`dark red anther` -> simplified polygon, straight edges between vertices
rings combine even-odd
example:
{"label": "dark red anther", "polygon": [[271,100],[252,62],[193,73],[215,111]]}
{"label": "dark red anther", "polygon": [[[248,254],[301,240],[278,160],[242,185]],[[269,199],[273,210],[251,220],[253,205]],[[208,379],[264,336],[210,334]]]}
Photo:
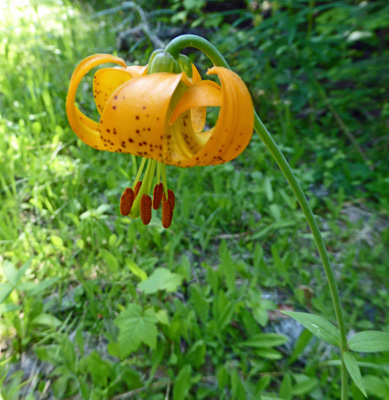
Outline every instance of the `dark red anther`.
{"label": "dark red anther", "polygon": [[164,200],[162,203],[162,224],[164,228],[166,228],[170,227],[172,220],[173,215],[173,211],[171,207],[171,203],[168,201]]}
{"label": "dark red anther", "polygon": [[[175,207],[175,196],[172,190],[170,189],[168,189],[168,200],[171,206],[172,213]],[[163,195],[163,200],[166,201],[166,196],[164,192]]]}
{"label": "dark red anther", "polygon": [[144,225],[148,225],[150,223],[152,214],[152,208],[151,210],[152,204],[151,196],[144,194],[141,199],[140,206],[140,214],[142,222]]}
{"label": "dark red anther", "polygon": [[161,183],[155,185],[153,193],[153,205],[152,205],[155,210],[159,208],[162,200],[163,192],[163,184]]}
{"label": "dark red anther", "polygon": [[135,196],[134,192],[132,188],[126,188],[121,197],[120,202],[120,211],[121,215],[126,216],[128,216],[131,210],[135,197]]}

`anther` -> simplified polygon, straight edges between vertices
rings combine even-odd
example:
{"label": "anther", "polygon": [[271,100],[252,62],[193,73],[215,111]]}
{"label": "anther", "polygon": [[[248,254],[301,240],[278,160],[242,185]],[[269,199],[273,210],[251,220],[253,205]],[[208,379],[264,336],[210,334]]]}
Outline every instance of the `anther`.
{"label": "anther", "polygon": [[134,193],[135,197],[136,198],[138,194],[142,184],[142,181],[138,181],[134,189]]}
{"label": "anther", "polygon": [[151,197],[148,195],[144,194],[141,199],[140,206],[140,214],[142,222],[145,226],[149,224],[151,220],[152,210],[151,211],[152,202]]}
{"label": "anther", "polygon": [[153,209],[155,209],[155,210],[159,208],[162,200],[163,192],[163,184],[161,183],[155,185],[153,193]]}
{"label": "anther", "polygon": [[[168,189],[168,200],[171,206],[171,210],[173,211],[175,207],[175,196],[172,190],[170,189]],[[166,196],[164,192],[163,195],[163,200],[166,201]]]}
{"label": "anther", "polygon": [[132,188],[126,188],[121,197],[120,202],[120,211],[121,215],[126,216],[128,216],[131,210],[135,197],[134,192]]}
{"label": "anther", "polygon": [[168,201],[164,200],[162,203],[162,224],[164,228],[166,228],[170,227],[172,220],[173,215],[173,211],[171,207],[171,203]]}

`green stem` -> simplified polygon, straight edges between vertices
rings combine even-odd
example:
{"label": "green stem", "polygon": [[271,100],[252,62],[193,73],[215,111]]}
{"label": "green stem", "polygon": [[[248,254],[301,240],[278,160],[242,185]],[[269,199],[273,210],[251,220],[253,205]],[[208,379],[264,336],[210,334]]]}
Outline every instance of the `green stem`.
{"label": "green stem", "polygon": [[[323,238],[312,210],[301,187],[290,166],[277,145],[256,113],[254,125],[256,131],[281,170],[293,191],[307,220],[309,226],[312,232],[325,272],[327,278],[340,335],[341,363],[341,378],[342,382],[341,399],[346,400],[348,396],[348,373],[343,358],[343,352],[347,350],[347,341],[346,332],[337,285]],[[198,49],[208,56],[214,65],[230,68],[227,62],[215,46],[203,38],[193,35],[182,35],[172,40],[167,46],[165,51],[170,53],[175,59],[183,48],[190,47]]]}

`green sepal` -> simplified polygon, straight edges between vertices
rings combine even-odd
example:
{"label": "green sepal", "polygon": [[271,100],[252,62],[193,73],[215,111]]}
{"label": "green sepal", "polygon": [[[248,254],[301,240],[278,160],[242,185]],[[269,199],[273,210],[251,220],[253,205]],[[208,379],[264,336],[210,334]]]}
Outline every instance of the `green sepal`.
{"label": "green sepal", "polygon": [[170,54],[165,52],[165,51],[160,49],[153,52],[149,59],[148,68],[148,74],[160,72],[169,72],[176,73],[181,72],[177,62]]}

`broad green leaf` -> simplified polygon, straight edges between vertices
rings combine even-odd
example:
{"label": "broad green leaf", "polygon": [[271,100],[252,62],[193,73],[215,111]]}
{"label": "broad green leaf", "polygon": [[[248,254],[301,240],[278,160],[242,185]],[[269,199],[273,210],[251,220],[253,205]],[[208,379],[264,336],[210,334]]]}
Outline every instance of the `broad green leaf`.
{"label": "broad green leaf", "polygon": [[151,275],[151,276],[137,285],[139,290],[143,291],[146,294],[151,294],[162,290],[166,290],[168,292],[172,292],[176,291],[179,285],[181,285],[183,278],[181,275],[171,272],[165,268],[157,268]]}
{"label": "broad green leaf", "polygon": [[159,323],[166,325],[170,325],[170,323],[167,311],[161,309],[156,313],[156,317],[157,317]]}
{"label": "broad green leaf", "polygon": [[128,354],[138,349],[139,345],[143,342],[154,350],[156,346],[157,332],[156,324],[158,321],[154,311],[150,309],[144,310],[139,304],[131,304],[115,319],[115,323],[119,328],[119,334],[118,338],[119,344],[125,354]]}
{"label": "broad green leaf", "polygon": [[303,374],[293,374],[294,379],[295,377],[296,382],[293,386],[293,388],[292,392],[294,396],[301,396],[305,394],[309,393],[315,389],[318,386],[319,382],[317,378],[307,376]]}
{"label": "broad green leaf", "polygon": [[363,331],[356,334],[350,338],[349,343],[349,347],[352,351],[365,352],[374,352],[389,351],[389,332],[375,331]]}
{"label": "broad green leaf", "polygon": [[289,316],[297,321],[310,331],[316,336],[320,339],[328,343],[339,347],[340,337],[339,333],[336,327],[322,317],[313,314],[297,312],[283,311],[283,313]]}
{"label": "broad green leaf", "polygon": [[18,270],[15,268],[14,264],[7,260],[5,260],[4,263],[3,268],[3,272],[7,282],[11,283],[12,285],[16,286],[18,282],[17,277]]}
{"label": "broad green leaf", "polygon": [[191,377],[192,369],[190,365],[185,365],[180,371],[177,376],[174,383],[173,394],[173,400],[185,400],[190,389],[192,385],[191,381]]}
{"label": "broad green leaf", "polygon": [[4,284],[0,284],[0,304],[4,302],[8,297],[14,288],[13,284],[9,283],[2,283]]}
{"label": "broad green leaf", "polygon": [[343,354],[343,358],[347,369],[352,379],[361,392],[367,397],[366,391],[365,391],[359,367],[357,363],[357,362],[352,354],[348,352],[344,352]]}
{"label": "broad green leaf", "polygon": [[52,315],[47,313],[41,313],[32,320],[32,324],[35,325],[43,325],[51,328],[54,329],[60,326],[62,323],[59,319]]}
{"label": "broad green leaf", "polygon": [[140,268],[139,267],[133,260],[129,259],[127,259],[126,262],[126,264],[133,274],[139,278],[143,281],[147,279],[148,277],[145,271]]}
{"label": "broad green leaf", "polygon": [[105,388],[112,373],[111,372],[112,368],[111,367],[111,363],[105,360],[101,359],[101,358],[98,352],[94,350],[87,358],[87,365],[88,371],[91,375],[93,383],[99,387]]}
{"label": "broad green leaf", "polygon": [[262,348],[273,347],[278,346],[284,344],[288,341],[288,338],[284,335],[279,334],[275,333],[261,333],[256,335],[255,335],[245,341],[240,343],[240,345],[257,348]]}
{"label": "broad green leaf", "polygon": [[63,239],[60,237],[56,235],[51,235],[51,241],[54,246],[61,249],[64,247]]}
{"label": "broad green leaf", "polygon": [[378,397],[381,399],[385,400],[389,398],[389,385],[386,385],[384,381],[380,378],[378,376],[370,375],[365,375],[367,376],[363,376],[363,383],[367,393],[374,396]]}

